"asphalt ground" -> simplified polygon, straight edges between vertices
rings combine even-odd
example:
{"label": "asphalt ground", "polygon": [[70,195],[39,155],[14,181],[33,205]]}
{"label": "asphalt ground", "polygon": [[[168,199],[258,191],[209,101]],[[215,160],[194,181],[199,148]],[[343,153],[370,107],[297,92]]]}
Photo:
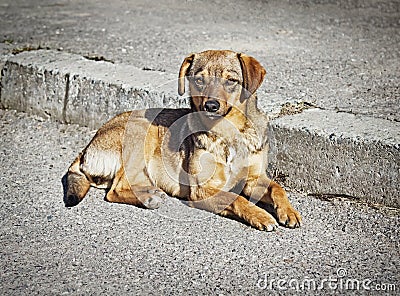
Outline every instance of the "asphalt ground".
{"label": "asphalt ground", "polygon": [[226,0],[210,1],[177,0],[157,1],[137,0],[133,1],[115,0],[111,3],[103,0],[29,0],[2,0],[0,4],[0,51],[3,55],[38,48],[47,48],[74,53],[94,59],[104,59],[120,64],[129,64],[142,69],[161,71],[177,75],[181,63],[187,54],[207,49],[230,49],[244,52],[257,58],[267,70],[266,80],[259,92],[261,108],[275,112],[285,103],[295,104],[305,102],[325,109],[377,117],[393,121],[400,121],[400,91],[399,87],[400,59],[400,4],[398,0],[377,1],[373,0],[357,1],[346,0],[332,1],[286,1],[230,1]]}
{"label": "asphalt ground", "polygon": [[[103,200],[105,192],[92,190],[86,200],[70,210],[63,206],[61,178],[72,160],[95,132],[76,125],[63,125],[12,111],[0,110],[1,155],[0,186],[0,245],[1,271],[0,294],[9,295],[110,294],[133,295],[145,294],[164,295],[215,294],[219,295],[318,294],[399,294],[399,217],[398,210],[359,203],[341,198],[321,200],[290,191],[290,200],[303,215],[304,225],[300,229],[288,230],[281,227],[274,233],[260,232],[238,222],[186,207],[172,198],[161,209],[150,211],[124,205],[109,204]],[[390,122],[399,121],[399,77],[400,5],[398,1],[211,1],[114,1],[80,0],[76,1],[2,0],[0,4],[0,51],[3,56],[28,50],[48,48],[133,66],[149,71],[162,71],[175,75],[183,58],[189,53],[205,49],[226,48],[245,52],[259,59],[268,71],[267,78],[259,92],[260,102],[264,110],[277,111],[284,103],[311,104],[323,109],[381,118]]]}
{"label": "asphalt ground", "polygon": [[64,125],[13,111],[0,110],[1,155],[0,186],[0,215],[1,219],[0,234],[0,295],[227,295],[260,295],[313,294],[317,295],[348,294],[378,294],[397,295],[400,288],[399,237],[400,217],[397,210],[382,207],[376,208],[349,200],[337,199],[325,201],[293,192],[288,193],[290,200],[303,216],[304,224],[300,229],[291,230],[280,227],[273,233],[261,232],[239,222],[188,207],[171,198],[158,210],[146,210],[127,205],[111,204],[104,201],[104,191],[92,189],[86,199],[75,208],[64,207],[61,178],[76,155],[93,136],[94,131],[75,125]]}

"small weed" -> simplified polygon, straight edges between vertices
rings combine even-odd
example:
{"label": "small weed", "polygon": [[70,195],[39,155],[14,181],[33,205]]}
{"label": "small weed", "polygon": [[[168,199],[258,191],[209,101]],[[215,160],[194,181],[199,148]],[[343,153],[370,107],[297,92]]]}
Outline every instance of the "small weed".
{"label": "small weed", "polygon": [[269,178],[279,183],[284,183],[289,175],[287,174],[285,174],[277,169],[273,169],[273,171],[269,173]]}
{"label": "small weed", "polygon": [[14,40],[10,38],[7,38],[1,41],[1,43],[2,43],[10,45],[14,43]]}
{"label": "small weed", "polygon": [[106,58],[103,56],[102,55],[88,54],[83,57],[89,60],[98,61],[102,61],[112,63],[113,63],[115,62],[111,60]]}
{"label": "small weed", "polygon": [[317,108],[317,106],[313,103],[308,102],[304,101],[298,101],[300,102],[292,103],[293,102],[288,102],[282,105],[280,112],[278,116],[279,117],[287,115],[292,115],[300,113],[307,109],[313,108]]}
{"label": "small weed", "polygon": [[35,46],[31,45],[27,45],[27,46],[16,48],[15,47],[12,51],[13,56],[14,55],[27,51],[32,51],[44,49],[44,50],[48,50],[51,48],[47,47],[44,47],[40,45]]}

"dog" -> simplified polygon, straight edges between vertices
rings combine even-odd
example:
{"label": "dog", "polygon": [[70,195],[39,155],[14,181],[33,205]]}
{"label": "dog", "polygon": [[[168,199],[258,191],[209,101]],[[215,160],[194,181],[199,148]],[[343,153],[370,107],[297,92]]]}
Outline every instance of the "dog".
{"label": "dog", "polygon": [[[267,155],[267,117],[257,109],[257,100],[256,91],[263,81],[266,71],[256,59],[248,55],[227,50],[209,50],[191,54],[185,58],[180,68],[178,80],[178,94],[184,96],[187,83],[189,88],[190,108],[174,109],[149,109],[126,112],[116,116],[101,127],[87,146],[70,166],[66,175],[66,192],[64,199],[66,206],[75,206],[84,198],[91,186],[108,190],[105,197],[108,202],[124,203],[151,209],[158,208],[167,196],[173,196],[185,201],[191,206],[243,221],[259,230],[272,231],[280,224],[290,228],[300,227],[301,216],[290,203],[284,189],[276,182],[268,178],[266,173]],[[260,204],[270,205],[274,209],[272,214],[266,211]]]}

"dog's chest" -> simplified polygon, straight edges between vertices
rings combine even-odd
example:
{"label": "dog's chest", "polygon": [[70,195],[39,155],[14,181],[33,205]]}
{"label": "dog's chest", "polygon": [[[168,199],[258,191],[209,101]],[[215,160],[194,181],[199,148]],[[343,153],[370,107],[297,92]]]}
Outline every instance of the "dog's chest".
{"label": "dog's chest", "polygon": [[221,137],[204,137],[198,139],[201,140],[197,142],[196,145],[199,148],[207,150],[213,157],[214,161],[224,165],[226,173],[231,174],[239,173],[243,169],[249,167],[249,157],[252,152],[250,150],[246,142],[241,139],[229,139]]}
{"label": "dog's chest", "polygon": [[231,174],[239,174],[241,173],[243,169],[247,169],[249,165],[249,155],[251,152],[243,145],[229,145],[226,150],[227,150],[225,161],[226,173]]}

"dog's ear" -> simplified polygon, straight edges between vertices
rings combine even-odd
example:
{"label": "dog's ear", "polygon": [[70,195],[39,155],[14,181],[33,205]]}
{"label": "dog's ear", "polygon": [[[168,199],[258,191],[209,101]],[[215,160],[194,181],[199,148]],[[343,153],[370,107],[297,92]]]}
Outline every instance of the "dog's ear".
{"label": "dog's ear", "polygon": [[243,77],[243,81],[241,98],[241,102],[247,99],[254,94],[259,87],[263,81],[264,77],[266,73],[265,69],[262,66],[256,59],[250,56],[240,53],[237,54],[240,63]]}
{"label": "dog's ear", "polygon": [[191,54],[185,58],[180,68],[178,82],[178,92],[181,97],[185,92],[185,78],[191,66],[195,56],[194,52],[193,54]]}

